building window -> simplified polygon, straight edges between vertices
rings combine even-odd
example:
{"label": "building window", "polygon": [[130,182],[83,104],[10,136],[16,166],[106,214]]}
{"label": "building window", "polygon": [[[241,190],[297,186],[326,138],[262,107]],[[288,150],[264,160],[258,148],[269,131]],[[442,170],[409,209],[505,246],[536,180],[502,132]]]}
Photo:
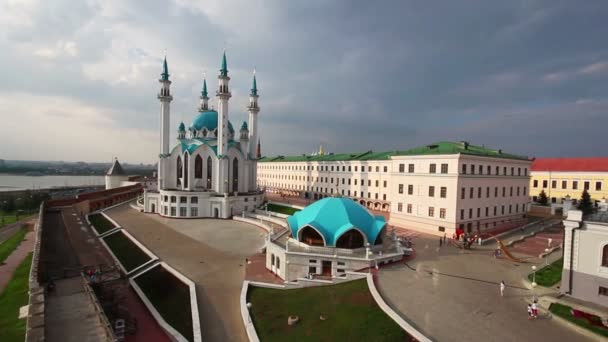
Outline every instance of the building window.
{"label": "building window", "polygon": [[572,184],[572,188],[573,190],[577,190],[578,188],[578,181],[573,181]]}
{"label": "building window", "polygon": [[410,173],[414,173],[414,164],[409,164],[408,167],[408,172]]}
{"label": "building window", "polygon": [[445,219],[446,215],[446,209],[444,208],[440,208],[439,216],[441,219]]}
{"label": "building window", "polygon": [[482,175],[483,173],[483,166],[481,165],[478,166],[479,174]]}
{"label": "building window", "polygon": [[440,190],[440,197],[442,198],[446,198],[447,196],[447,187],[441,187]]}
{"label": "building window", "polygon": [[441,165],[441,173],[443,174],[447,174],[448,172],[448,164],[446,163],[442,164]]}
{"label": "building window", "polygon": [[482,196],[482,187],[478,187],[477,196],[479,198],[483,197]]}
{"label": "building window", "polygon": [[590,182],[588,181],[584,181],[584,190],[587,190],[587,192],[590,188]]}
{"label": "building window", "polygon": [[520,187],[519,186],[517,187],[516,196],[520,196]]}
{"label": "building window", "polygon": [[527,187],[524,186],[523,189],[522,195],[525,196],[527,195]]}
{"label": "building window", "polygon": [[171,196],[171,203],[176,203],[176,196]]}
{"label": "building window", "polygon": [[193,207],[190,209],[191,213],[191,217],[197,217],[198,215],[198,208],[194,207]]}
{"label": "building window", "polygon": [[462,169],[461,173],[464,174],[468,173],[467,172],[467,164],[462,164]]}
{"label": "building window", "polygon": [[598,295],[604,296],[608,296],[608,288],[600,286],[598,290]]}
{"label": "building window", "polygon": [[388,167],[386,166],[383,167],[384,172],[388,172]]}
{"label": "building window", "polygon": [[430,164],[429,171],[429,173],[436,173],[436,164]]}
{"label": "building window", "polygon": [[354,169],[355,172],[359,171],[358,170],[358,166],[355,166]]}
{"label": "building window", "polygon": [[485,216],[488,217],[489,215],[489,207],[485,207]]}
{"label": "building window", "polygon": [[379,166],[376,166],[375,171],[375,172],[379,172]]}
{"label": "building window", "polygon": [[399,194],[403,194],[404,185],[403,184],[399,184],[398,188],[398,192]]}
{"label": "building window", "polygon": [[502,187],[502,197],[505,197],[506,195],[506,187]]}
{"label": "building window", "polygon": [[464,209],[461,209],[460,214],[460,219],[463,220],[464,218],[465,213]]}
{"label": "building window", "polygon": [[601,191],[602,189],[602,183],[603,182],[599,181],[595,183],[595,190],[597,191]]}
{"label": "building window", "polygon": [[178,215],[176,213],[176,207],[171,207],[171,215],[169,216],[174,216]]}
{"label": "building window", "polygon": [[402,205],[403,207],[402,203],[398,203],[397,210],[398,212],[402,212]]}
{"label": "building window", "polygon": [[379,187],[379,180],[376,180],[375,182],[375,186],[378,187]]}
{"label": "building window", "polygon": [[513,188],[511,185],[510,190],[510,195],[508,196],[512,197],[513,195]]}
{"label": "building window", "polygon": [[198,202],[198,197],[191,197],[190,200],[192,204],[197,204]]}
{"label": "building window", "polygon": [[434,193],[435,187],[433,186],[429,186],[429,193],[428,191],[429,197],[434,197]]}
{"label": "building window", "polygon": [[493,215],[496,216],[497,214],[497,208],[498,207],[494,206],[493,211]]}
{"label": "building window", "polygon": [[561,183],[561,188],[563,189],[567,189],[567,181],[565,180],[564,179]]}
{"label": "building window", "polygon": [[605,244],[602,250],[602,266],[604,267],[608,267],[608,244]]}
{"label": "building window", "polygon": [[387,186],[387,181],[385,181],[387,180],[383,181],[383,187],[386,188]]}
{"label": "building window", "polygon": [[406,210],[408,214],[411,214],[412,212],[412,204],[407,204]]}
{"label": "building window", "polygon": [[499,166],[496,166],[495,172],[496,170],[495,174],[496,172],[496,175],[499,175]]}
{"label": "building window", "polygon": [[316,274],[316,266],[309,266],[308,271],[309,274]]}
{"label": "building window", "polygon": [[408,195],[413,195],[413,185],[409,184],[411,185],[408,185]]}
{"label": "building window", "polygon": [[509,208],[509,214],[513,213],[512,212],[512,206],[510,203]]}
{"label": "building window", "polygon": [[551,183],[551,188],[553,189],[557,188],[557,182],[556,180],[552,180]]}
{"label": "building window", "polygon": [[183,196],[181,196],[180,199],[180,203],[187,203],[187,197]]}
{"label": "building window", "polygon": [[481,215],[481,208],[477,208],[477,217],[478,219]]}
{"label": "building window", "polygon": [[470,220],[473,216],[473,210],[471,207],[469,210],[469,218]]}
{"label": "building window", "polygon": [[514,167],[511,167],[511,176],[514,176]]}
{"label": "building window", "polygon": [[470,170],[471,174],[473,174],[474,176],[475,172],[475,165],[471,165]]}
{"label": "building window", "polygon": [[491,167],[489,164],[487,167],[487,175],[491,175]]}
{"label": "building window", "polygon": [[538,180],[533,180],[533,186],[534,188],[538,188]]}
{"label": "building window", "polygon": [[498,187],[495,187],[494,196],[494,197],[498,197]]}
{"label": "building window", "polygon": [[278,257],[276,257],[276,267],[278,271],[280,268],[280,258]]}
{"label": "building window", "polygon": [[486,190],[486,198],[489,198],[490,196],[490,187],[487,187]]}
{"label": "building window", "polygon": [[463,188],[461,188],[461,199],[465,199],[466,190],[463,186]]}
{"label": "building window", "polygon": [[506,176],[507,174],[507,167],[503,167],[503,175]]}
{"label": "building window", "polygon": [[547,180],[543,180],[542,185],[543,188],[547,188],[548,182]]}
{"label": "building window", "polygon": [[399,171],[400,173],[404,173],[405,171],[405,164],[399,164]]}
{"label": "building window", "polygon": [[434,207],[429,207],[428,210],[428,215],[429,217],[433,217],[434,215]]}
{"label": "building window", "polygon": [[501,207],[501,215],[504,215],[505,211],[505,207],[503,204]]}
{"label": "building window", "polygon": [[184,217],[187,216],[187,208],[185,207],[180,207],[180,217]]}
{"label": "building window", "polygon": [[474,196],[474,189],[475,188],[471,187],[469,193],[469,198],[473,198]]}
{"label": "building window", "polygon": [[445,232],[445,227],[441,226],[438,227],[439,232]]}
{"label": "building window", "polygon": [[384,195],[382,196],[384,201],[386,201],[386,194],[382,194]]}

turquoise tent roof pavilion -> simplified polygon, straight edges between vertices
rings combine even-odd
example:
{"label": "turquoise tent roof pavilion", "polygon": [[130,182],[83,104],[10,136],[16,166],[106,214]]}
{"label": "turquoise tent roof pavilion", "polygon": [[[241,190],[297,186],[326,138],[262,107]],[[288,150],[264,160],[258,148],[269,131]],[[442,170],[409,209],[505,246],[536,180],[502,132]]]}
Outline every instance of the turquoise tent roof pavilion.
{"label": "turquoise tent roof pavilion", "polygon": [[369,243],[372,245],[376,242],[378,236],[386,225],[385,217],[379,216],[374,216],[358,203],[348,198],[338,197],[329,197],[317,201],[291,216],[287,218],[288,224],[293,238],[298,239],[298,232],[306,226],[312,226],[323,236],[326,246],[335,246],[338,239],[345,233],[352,229],[356,229],[362,232]]}

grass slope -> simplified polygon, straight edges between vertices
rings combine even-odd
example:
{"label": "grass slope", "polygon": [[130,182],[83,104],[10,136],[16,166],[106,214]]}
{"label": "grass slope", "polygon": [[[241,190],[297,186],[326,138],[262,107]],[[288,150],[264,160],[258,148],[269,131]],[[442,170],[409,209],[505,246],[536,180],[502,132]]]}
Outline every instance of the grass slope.
{"label": "grass slope", "polygon": [[11,224],[17,221],[17,216],[15,215],[10,215],[0,214],[0,228],[9,224]]}
{"label": "grass slope", "polygon": [[193,341],[193,331],[189,287],[162,267],[158,266],[136,278],[135,281],[166,322],[176,329],[179,332],[189,341]]}
{"label": "grass slope", "polygon": [[93,214],[88,217],[90,222],[94,227],[98,234],[102,234],[116,227],[115,226],[115,225],[101,214]]}
{"label": "grass slope", "polygon": [[[546,267],[543,268],[536,272],[536,283],[541,286],[550,287],[556,284],[561,280],[563,265],[563,258],[560,258]],[[532,282],[534,278],[533,273],[528,275],[528,279]]]}
{"label": "grass slope", "polygon": [[17,268],[2,294],[0,294],[0,337],[3,342],[20,342],[24,341],[25,335],[26,323],[25,319],[18,319],[19,309],[28,303],[28,280],[32,257],[32,253],[30,253]]}
{"label": "grass slope", "polygon": [[0,264],[4,263],[4,262],[8,257],[20,244],[23,240],[27,232],[26,229],[22,228],[14,232],[12,236],[2,243],[0,245]]}
{"label": "grass slope", "polygon": [[267,206],[268,206],[268,211],[276,212],[281,214],[292,215],[296,212],[300,211],[300,209],[274,204],[269,203]]}
{"label": "grass slope", "polygon": [[[286,290],[250,287],[247,300],[253,304],[250,312],[260,340],[265,341],[404,341],[408,335],[405,331],[379,308],[370,293],[365,279],[335,285]],[[301,321],[293,326],[288,326],[287,319],[289,315],[298,315]],[[325,315],[326,321],[320,320],[320,315]]]}
{"label": "grass slope", "polygon": [[[608,328],[604,328],[600,327],[590,324],[587,319],[581,318],[573,317],[571,313],[571,307],[557,303],[552,303],[549,309],[552,313],[565,319],[571,322],[595,333],[608,338]],[[596,315],[597,320],[600,322],[602,321]]]}
{"label": "grass slope", "polygon": [[151,259],[148,255],[144,252],[124,234],[120,231],[119,231],[103,238],[104,240],[109,247],[128,272],[143,264]]}

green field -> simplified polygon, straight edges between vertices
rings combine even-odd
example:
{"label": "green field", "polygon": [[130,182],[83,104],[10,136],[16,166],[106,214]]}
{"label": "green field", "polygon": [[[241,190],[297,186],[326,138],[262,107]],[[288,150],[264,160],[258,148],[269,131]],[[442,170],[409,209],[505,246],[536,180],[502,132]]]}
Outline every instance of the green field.
{"label": "green field", "polygon": [[0,296],[0,334],[3,342],[21,342],[25,340],[26,319],[18,319],[19,309],[23,306],[28,304],[28,291],[29,287],[28,282],[30,268],[32,259],[32,253],[30,253],[18,267],[13,274],[13,276]]}
{"label": "green field", "polygon": [[125,268],[127,272],[132,270],[150,260],[151,258],[134,243],[124,234],[120,230],[103,238],[106,243],[112,252]]}
{"label": "green field", "polygon": [[2,243],[0,243],[0,266],[8,257],[20,244],[23,240],[27,232],[26,229],[21,228],[14,232],[12,236]]}
{"label": "green field", "polygon": [[15,215],[8,215],[0,214],[0,228],[6,225],[11,224],[17,221],[17,216]]}
{"label": "green field", "polygon": [[101,214],[93,214],[88,217],[89,220],[94,227],[98,234],[102,234],[116,227],[115,226],[115,225],[105,217]]}
{"label": "green field", "polygon": [[[563,266],[563,258],[561,258],[536,272],[536,283],[541,286],[550,287],[556,284],[561,281],[562,272]],[[528,280],[533,281],[534,277],[533,273],[528,275]]]}
{"label": "green field", "polygon": [[267,204],[268,210],[274,212],[287,215],[292,215],[296,212],[300,211],[300,209],[274,204]]}
{"label": "green field", "polygon": [[[549,309],[552,313],[565,319],[575,324],[593,332],[604,337],[608,337],[608,328],[604,328],[591,324],[586,318],[581,318],[573,317],[571,313],[571,307],[557,303],[552,303]],[[601,322],[600,317],[594,316],[597,320],[597,321],[601,326]]]}
{"label": "green field", "polygon": [[[336,285],[285,290],[256,287],[250,287],[248,294],[248,302],[252,303],[250,313],[259,337],[261,341],[405,341],[408,334],[378,307],[369,291],[366,280],[363,279]],[[297,315],[301,319],[298,323],[292,326],[287,325],[287,320],[289,315]],[[320,320],[321,315],[325,316],[327,320]]]}
{"label": "green field", "polygon": [[135,281],[166,322],[179,332],[189,341],[193,341],[193,330],[189,287],[178,279],[172,274],[160,266],[158,266],[136,278]]}

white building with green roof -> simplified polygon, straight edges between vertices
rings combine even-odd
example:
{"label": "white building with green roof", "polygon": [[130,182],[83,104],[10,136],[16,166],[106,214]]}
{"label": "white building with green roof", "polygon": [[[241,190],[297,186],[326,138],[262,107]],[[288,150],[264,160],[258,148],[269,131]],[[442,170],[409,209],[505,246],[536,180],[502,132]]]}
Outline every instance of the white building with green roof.
{"label": "white building with green roof", "polygon": [[440,235],[454,233],[458,228],[473,234],[515,222],[523,218],[527,211],[529,200],[528,192],[531,160],[526,157],[505,153],[501,150],[472,145],[467,142],[439,142],[403,151],[371,152],[344,154],[321,154],[315,155],[263,157],[258,162],[258,184],[268,191],[298,196],[312,201],[334,195],[340,195],[350,198],[371,209],[390,213],[389,224]]}
{"label": "white building with green roof", "polygon": [[158,191],[146,191],[144,195],[144,212],[157,213],[162,216],[183,218],[206,217],[227,218],[245,211],[255,211],[255,206],[262,202],[263,195],[258,189],[256,180],[257,162],[256,143],[258,139],[257,126],[257,118],[259,111],[257,81],[254,73],[252,86],[247,109],[249,115],[248,122],[244,122],[237,133],[229,119],[228,103],[231,96],[226,56],[224,52],[218,80],[218,89],[216,93],[218,109],[209,108],[206,79],[203,83],[198,111],[188,128],[182,121],[177,128],[177,143],[170,149],[170,104],[173,98],[170,88],[171,83],[166,58],[163,63],[163,71],[159,80],[161,87],[158,97],[161,105],[160,118],[160,149],[158,167]]}

